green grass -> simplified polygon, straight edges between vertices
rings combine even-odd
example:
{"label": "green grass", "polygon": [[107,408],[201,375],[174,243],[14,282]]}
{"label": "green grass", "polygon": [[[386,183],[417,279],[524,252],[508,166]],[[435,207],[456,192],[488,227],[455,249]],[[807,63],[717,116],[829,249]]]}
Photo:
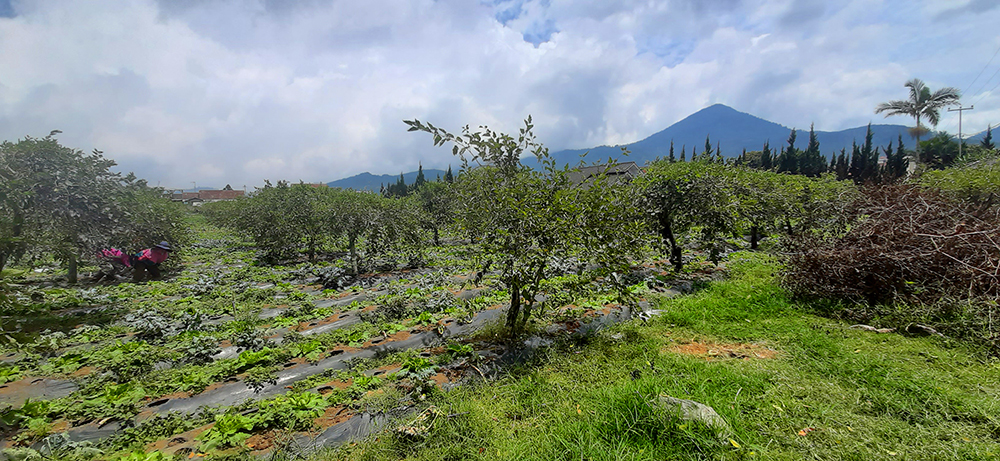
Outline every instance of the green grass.
{"label": "green grass", "polygon": [[[732,277],[695,294],[660,302],[665,313],[649,322],[620,325],[585,341],[564,341],[537,360],[492,383],[464,387],[431,399],[443,412],[423,438],[389,434],[315,455],[315,459],[447,459],[588,460],[669,459],[780,460],[823,459],[866,460],[969,460],[1000,459],[1000,363],[982,360],[975,351],[934,338],[910,338],[848,329],[847,324],[807,314],[787,298],[774,279],[779,264],[763,256],[744,256],[745,260],[731,261]],[[732,425],[733,435],[722,439],[703,426],[677,421],[651,402],[663,394],[709,404]],[[690,341],[757,344],[780,352],[775,359],[711,359],[672,352],[670,347]],[[802,436],[800,430],[815,428]]]}

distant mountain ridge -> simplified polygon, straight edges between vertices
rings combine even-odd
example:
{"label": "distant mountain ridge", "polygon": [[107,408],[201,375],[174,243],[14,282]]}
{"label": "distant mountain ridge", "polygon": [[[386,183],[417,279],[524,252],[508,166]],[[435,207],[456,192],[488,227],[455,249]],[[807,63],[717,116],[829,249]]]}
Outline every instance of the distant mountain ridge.
{"label": "distant mountain ridge", "polygon": [[[335,187],[345,189],[379,191],[381,185],[389,186],[390,184],[394,184],[398,181],[399,175],[376,175],[366,172],[353,176],[337,180],[327,183],[328,187]],[[435,181],[439,175],[443,179],[446,172],[445,170],[429,169],[423,169],[426,181]],[[413,171],[408,173],[403,174],[404,181],[408,184],[414,184],[419,171]]]}
{"label": "distant mountain ridge", "polygon": [[[705,108],[644,139],[624,145],[631,153],[622,160],[633,161],[640,165],[668,156],[671,140],[674,144],[676,158],[680,158],[681,149],[685,150],[687,158],[691,158],[692,148],[703,153],[706,137],[710,139],[713,150],[718,146],[725,158],[739,157],[744,148],[748,151],[760,150],[767,141],[775,154],[785,145],[792,129],[747,113],[741,112],[722,104],[716,104]],[[853,143],[863,144],[867,125],[833,132],[816,131],[822,154],[828,158],[845,148],[849,154]],[[603,162],[609,157],[621,158],[622,146],[599,146],[587,149],[567,149],[550,153],[559,165],[575,165],[579,163],[583,154],[587,152],[586,163]],[[328,183],[331,187],[352,188],[358,190],[378,190],[381,184],[394,184],[398,179],[398,175],[373,175],[368,172]],[[875,146],[885,147],[891,142],[894,146],[900,134],[906,147],[912,149],[916,142],[907,132],[908,127],[901,125],[871,124]],[[808,144],[809,125],[796,127],[797,132],[796,147],[804,150]],[[443,178],[444,170],[424,170],[427,180],[434,180],[439,173]],[[529,156],[522,159],[522,163],[534,168],[539,165],[534,157]],[[404,179],[408,185],[414,182],[417,172],[404,173]]]}
{"label": "distant mountain ridge", "polygon": [[[718,146],[723,156],[729,158],[739,156],[744,148],[749,151],[761,150],[766,141],[775,152],[786,144],[792,129],[721,104],[717,104],[704,108],[665,129],[637,142],[624,145],[631,152],[626,159],[642,165],[659,157],[668,157],[671,140],[674,144],[675,156],[679,158],[682,148],[689,159],[694,147],[700,154],[704,151],[706,136],[710,139],[713,150]],[[867,125],[834,132],[816,131],[822,154],[828,158],[844,149],[851,150],[852,142],[863,144]],[[623,146],[599,146],[588,149],[572,149],[557,151],[551,154],[559,165],[567,164],[574,165],[578,163],[582,154],[587,153],[586,162],[601,162],[609,157],[620,157]],[[887,146],[891,140],[895,145],[899,135],[903,136],[904,145],[912,149],[915,143],[903,125],[880,125],[872,124],[873,141],[876,146]],[[808,143],[809,126],[796,127],[797,135],[795,146],[804,150]],[[522,162],[533,167],[538,166],[535,158],[527,158]]]}

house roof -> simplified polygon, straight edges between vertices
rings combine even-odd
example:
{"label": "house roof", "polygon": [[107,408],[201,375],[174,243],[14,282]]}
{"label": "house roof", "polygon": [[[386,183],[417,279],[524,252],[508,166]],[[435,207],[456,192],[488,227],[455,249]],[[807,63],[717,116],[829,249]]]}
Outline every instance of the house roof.
{"label": "house roof", "polygon": [[569,173],[569,178],[573,184],[580,184],[593,177],[602,173],[606,174],[610,183],[615,184],[622,182],[629,182],[633,178],[642,174],[642,169],[634,162],[623,162],[621,163],[596,165],[583,167],[574,170]]}

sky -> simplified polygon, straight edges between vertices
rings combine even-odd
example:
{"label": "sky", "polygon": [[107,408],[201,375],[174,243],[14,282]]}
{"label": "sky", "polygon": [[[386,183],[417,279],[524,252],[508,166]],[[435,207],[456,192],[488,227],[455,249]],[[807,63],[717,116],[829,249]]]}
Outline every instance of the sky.
{"label": "sky", "polygon": [[[531,114],[538,140],[554,150],[636,142],[711,104],[720,103],[787,126],[832,131],[873,123],[913,124],[911,119],[873,114],[877,103],[908,97],[904,82],[919,77],[933,89],[950,86],[963,91],[962,103],[976,108],[963,114],[963,133],[975,133],[1000,122],[1000,1],[826,0],[376,0],[354,1],[316,0],[0,0],[0,141],[44,136],[57,129],[60,143],[87,152],[97,148],[127,170],[163,187],[254,187],[266,180],[326,182],[361,173],[390,174],[459,164],[449,148],[433,147],[429,134],[408,132],[402,120],[415,118],[458,133],[465,124],[514,133]],[[957,113],[943,112],[938,129],[958,132]]]}

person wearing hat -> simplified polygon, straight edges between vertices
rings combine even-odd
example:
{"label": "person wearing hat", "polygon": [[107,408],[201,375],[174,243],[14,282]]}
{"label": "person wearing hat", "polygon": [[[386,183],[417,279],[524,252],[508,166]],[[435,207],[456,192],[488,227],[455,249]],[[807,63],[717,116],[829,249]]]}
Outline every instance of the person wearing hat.
{"label": "person wearing hat", "polygon": [[142,251],[130,257],[130,262],[133,268],[133,282],[142,282],[147,272],[151,280],[160,280],[160,272],[159,268],[160,264],[168,258],[169,254],[172,250],[168,242],[162,241],[153,247]]}

